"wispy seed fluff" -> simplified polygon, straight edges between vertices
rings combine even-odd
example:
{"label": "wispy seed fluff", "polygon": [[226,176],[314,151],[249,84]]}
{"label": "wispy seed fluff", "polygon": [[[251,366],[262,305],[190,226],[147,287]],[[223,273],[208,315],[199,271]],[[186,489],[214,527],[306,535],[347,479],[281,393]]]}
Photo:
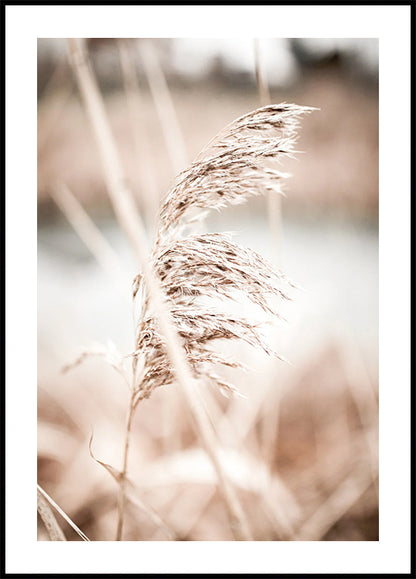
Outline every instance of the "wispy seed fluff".
{"label": "wispy seed fluff", "polygon": [[[284,103],[260,108],[237,119],[222,131],[187,169],[180,173],[162,205],[155,242],[151,258],[153,268],[160,281],[173,321],[183,342],[188,362],[196,378],[213,382],[224,392],[231,392],[235,389],[214,372],[214,366],[223,365],[235,368],[244,366],[241,362],[232,360],[210,348],[215,340],[238,339],[263,350],[268,354],[275,354],[263,339],[256,325],[243,318],[227,313],[225,302],[217,298],[235,299],[239,292],[273,317],[280,314],[268,303],[271,295],[289,299],[287,293],[292,283],[254,251],[234,243],[228,234],[216,233],[183,236],[184,227],[191,219],[202,218],[210,210],[244,202],[251,196],[271,192],[281,194],[281,182],[287,175],[265,165],[265,161],[293,155],[296,131],[301,115],[314,109]],[[155,388],[172,383],[174,376],[164,343],[150,308],[149,301],[139,275],[134,284],[134,297],[141,300],[141,312],[137,326],[135,358],[137,381],[137,400],[148,397]],[[219,309],[219,304],[224,304],[224,309]]]}

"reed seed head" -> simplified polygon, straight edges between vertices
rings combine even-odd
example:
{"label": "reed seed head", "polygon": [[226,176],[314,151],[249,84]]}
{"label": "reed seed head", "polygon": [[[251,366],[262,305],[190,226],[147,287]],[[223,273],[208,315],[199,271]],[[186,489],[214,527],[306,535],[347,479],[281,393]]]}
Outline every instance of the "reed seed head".
{"label": "reed seed head", "polygon": [[[293,147],[300,116],[313,109],[284,103],[279,105],[270,105],[251,112],[234,121],[216,137],[190,166],[180,174],[162,205],[156,239],[151,258],[153,269],[160,281],[173,322],[183,343],[188,361],[196,378],[204,379],[214,383],[224,392],[232,393],[235,389],[212,370],[216,364],[235,368],[244,366],[239,361],[231,360],[211,348],[212,343],[219,340],[238,339],[276,356],[260,333],[258,324],[220,310],[218,298],[235,300],[240,294],[272,316],[280,317],[275,307],[270,304],[271,295],[289,300],[288,290],[295,285],[284,275],[253,250],[234,243],[229,234],[217,233],[183,236],[184,229],[195,216],[202,219],[208,211],[244,202],[251,196],[269,193],[281,194],[281,182],[287,175],[265,163],[294,153]],[[163,337],[159,331],[141,277],[135,279],[134,296],[137,300],[140,289],[141,312],[136,331],[136,349],[134,353],[137,372],[137,401],[150,395],[154,388],[172,383],[174,378]]]}

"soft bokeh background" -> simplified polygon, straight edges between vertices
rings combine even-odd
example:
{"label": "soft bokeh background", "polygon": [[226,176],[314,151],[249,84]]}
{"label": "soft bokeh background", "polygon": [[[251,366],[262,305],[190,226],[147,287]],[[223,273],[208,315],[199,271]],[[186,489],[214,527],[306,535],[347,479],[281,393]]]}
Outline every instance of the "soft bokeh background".
{"label": "soft bokeh background", "polygon": [[[297,159],[284,161],[284,169],[290,172],[279,214],[271,213],[266,199],[253,199],[247,204],[209,217],[208,228],[214,231],[233,230],[237,241],[256,249],[280,266],[303,290],[295,292],[285,314],[289,323],[270,330],[273,343],[291,364],[273,361],[253,350],[234,346],[253,371],[229,376],[247,398],[227,400],[212,390],[205,396],[224,451],[224,461],[251,523],[256,540],[378,540],[378,44],[372,39],[236,39],[88,39],[87,46],[101,89],[129,185],[144,216],[151,240],[159,203],[175,177],[219,130],[236,118],[262,104],[256,79],[256,46],[272,102],[292,102],[319,108],[302,120]],[[96,145],[68,61],[64,39],[39,39],[38,50],[38,482],[93,541],[115,539],[117,486],[106,470],[91,458],[87,445],[93,432],[93,452],[98,459],[120,468],[129,389],[107,360],[132,351],[134,333],[130,289],[138,266],[110,206]],[[180,540],[232,540],[232,536],[211,468],[197,441],[193,424],[178,387],[161,388],[138,408],[133,425],[130,474],[141,501],[159,514]],[[64,183],[79,200],[116,253],[119,275],[102,269],[52,199],[58,183]],[[125,540],[165,540],[167,536],[146,511],[133,505],[127,511]],[[85,352],[97,352],[66,372],[61,370]],[[80,538],[59,518],[69,541]],[[39,539],[48,539],[40,522]]]}

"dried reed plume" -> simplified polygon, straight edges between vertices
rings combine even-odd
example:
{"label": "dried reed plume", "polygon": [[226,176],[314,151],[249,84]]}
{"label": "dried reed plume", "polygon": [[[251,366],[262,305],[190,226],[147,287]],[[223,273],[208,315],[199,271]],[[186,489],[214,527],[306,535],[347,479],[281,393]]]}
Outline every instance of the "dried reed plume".
{"label": "dried reed plume", "polygon": [[[240,339],[255,347],[260,347],[268,354],[275,354],[263,339],[257,325],[246,319],[207,307],[206,302],[215,298],[234,298],[238,294],[242,294],[269,314],[280,316],[269,300],[272,295],[288,300],[287,290],[292,284],[281,272],[276,270],[254,251],[234,243],[228,234],[217,233],[183,236],[186,226],[196,219],[202,219],[209,210],[245,202],[250,196],[270,192],[281,193],[281,180],[288,175],[264,164],[270,160],[275,160],[285,155],[292,155],[296,131],[300,116],[313,109],[288,104],[266,106],[242,116],[228,126],[178,178],[162,206],[156,240],[151,258],[153,270],[159,278],[173,322],[184,344],[187,359],[195,377],[213,382],[225,393],[235,391],[234,387],[213,372],[213,366],[219,364],[235,368],[243,365],[238,361],[230,360],[208,347],[217,339]],[[141,296],[141,314],[137,325],[135,358],[136,390],[134,404],[150,395],[155,388],[174,382],[174,377],[163,336],[159,329],[141,276],[137,276],[134,286],[134,297]]]}

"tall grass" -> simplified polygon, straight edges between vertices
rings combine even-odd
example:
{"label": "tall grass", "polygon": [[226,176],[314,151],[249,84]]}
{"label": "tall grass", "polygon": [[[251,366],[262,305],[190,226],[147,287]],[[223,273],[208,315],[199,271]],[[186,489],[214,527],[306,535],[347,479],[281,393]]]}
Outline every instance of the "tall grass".
{"label": "tall grass", "polygon": [[135,295],[143,279],[142,312],[137,326],[136,349],[134,355],[132,392],[127,415],[125,440],[121,470],[119,474],[119,514],[116,539],[122,538],[126,492],[129,446],[132,419],[138,402],[149,395],[155,387],[177,380],[182,385],[196,421],[201,438],[213,463],[224,496],[233,530],[237,539],[250,540],[251,536],[248,523],[236,495],[224,474],[218,455],[218,442],[201,400],[195,380],[208,379],[214,381],[220,388],[232,391],[232,387],[205,367],[214,363],[237,367],[239,362],[231,362],[207,347],[214,340],[240,338],[269,352],[255,326],[246,320],[204,309],[195,298],[217,293],[229,297],[231,290],[241,290],[265,310],[272,312],[263,294],[270,293],[287,297],[279,286],[285,279],[253,252],[242,249],[223,236],[191,236],[178,243],[178,231],[192,210],[218,209],[228,204],[241,203],[249,197],[267,191],[280,192],[280,181],[284,175],[276,170],[263,166],[263,160],[292,154],[295,131],[299,116],[309,109],[290,105],[268,106],[243,116],[232,123],[189,168],[181,173],[162,207],[151,265],[147,260],[144,227],[123,179],[123,173],[98,87],[79,40],[70,38],[69,43],[74,69],[101,155],[109,192],[119,221],[133,242],[142,269]]}

